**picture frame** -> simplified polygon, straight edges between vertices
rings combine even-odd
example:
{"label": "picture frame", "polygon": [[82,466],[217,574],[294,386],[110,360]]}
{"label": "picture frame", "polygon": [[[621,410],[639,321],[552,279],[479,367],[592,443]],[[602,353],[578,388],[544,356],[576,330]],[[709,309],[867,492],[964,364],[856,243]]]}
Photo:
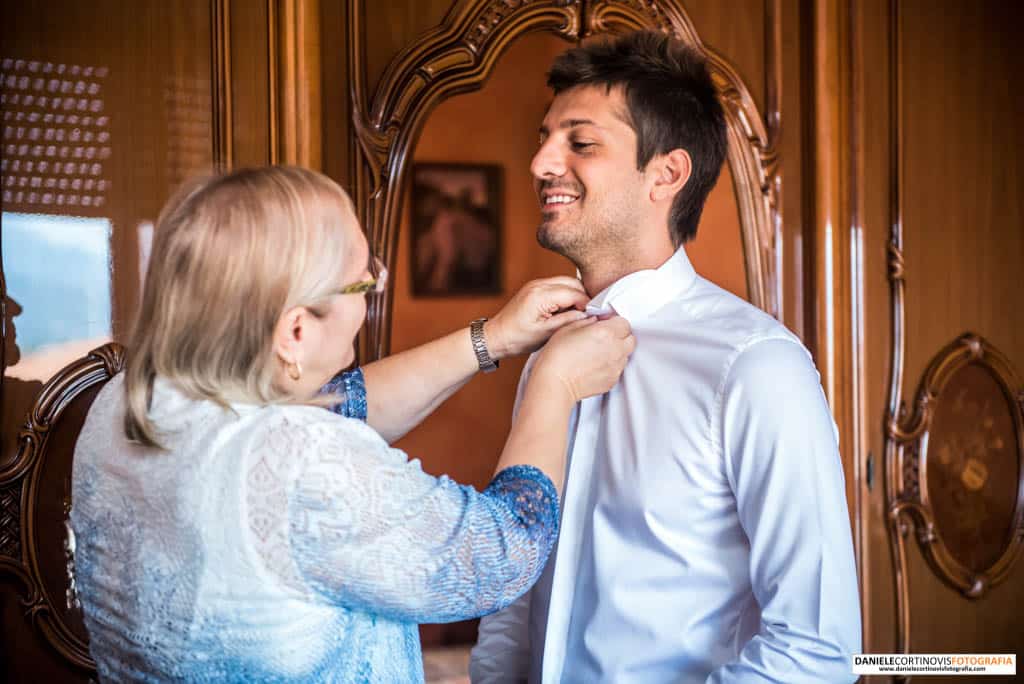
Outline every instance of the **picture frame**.
{"label": "picture frame", "polygon": [[411,272],[412,296],[420,297],[486,296],[502,294],[501,248],[503,225],[503,167],[495,164],[436,162],[415,162],[412,167],[411,218]]}

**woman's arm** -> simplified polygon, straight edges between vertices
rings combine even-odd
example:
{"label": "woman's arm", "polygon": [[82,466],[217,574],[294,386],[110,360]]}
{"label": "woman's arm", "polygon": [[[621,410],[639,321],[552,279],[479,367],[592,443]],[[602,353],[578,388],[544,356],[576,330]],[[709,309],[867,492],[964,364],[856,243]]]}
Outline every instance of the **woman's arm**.
{"label": "woman's arm", "polygon": [[403,622],[439,622],[479,616],[507,605],[536,581],[555,542],[558,523],[558,496],[550,480],[540,470],[524,465],[502,471],[483,492],[422,471],[418,462],[378,441],[375,445],[354,436],[350,428],[345,438],[321,441],[300,435],[303,445],[316,444],[316,453],[305,452],[301,469],[287,494],[289,517],[286,534],[300,580],[331,603]]}
{"label": "woman's arm", "polygon": [[[416,426],[474,375],[478,367],[467,326],[439,339],[366,365],[362,368],[366,384],[367,422],[391,444]],[[530,282],[519,291],[498,314],[484,324],[484,336],[491,357],[497,360],[510,356],[532,352],[545,342],[552,333],[568,323],[581,319],[588,298],[578,280],[567,277],[555,277]]]}
{"label": "woman's arm", "polygon": [[434,622],[469,618],[501,609],[523,593],[539,577],[558,532],[558,486],[563,482],[567,419],[576,400],[607,391],[618,379],[634,344],[624,319],[600,322],[590,319],[565,327],[538,358],[494,479],[484,492],[424,473],[417,462],[386,446],[369,428],[346,423],[344,439],[323,430],[292,431],[285,442],[297,452],[282,459],[289,463],[302,463],[288,491],[289,539],[297,571],[308,585],[334,603],[403,621]]}
{"label": "woman's arm", "polygon": [[[422,345],[379,360],[362,367],[366,385],[367,421],[389,444],[395,442],[416,426],[449,397],[468,382],[479,368],[472,346],[468,326],[445,336]],[[492,357],[498,359],[506,356],[493,333],[493,321],[487,321],[484,325],[485,338]]]}
{"label": "woman's arm", "polygon": [[547,347],[535,358],[529,377],[525,379],[522,397],[503,451],[496,467],[496,473],[516,465],[527,464],[542,470],[553,481],[560,494],[565,478],[565,462],[568,424],[573,406],[584,398],[605,393],[617,383],[635,346],[635,340],[626,319],[615,316],[608,320],[587,319],[568,325],[553,336]]}

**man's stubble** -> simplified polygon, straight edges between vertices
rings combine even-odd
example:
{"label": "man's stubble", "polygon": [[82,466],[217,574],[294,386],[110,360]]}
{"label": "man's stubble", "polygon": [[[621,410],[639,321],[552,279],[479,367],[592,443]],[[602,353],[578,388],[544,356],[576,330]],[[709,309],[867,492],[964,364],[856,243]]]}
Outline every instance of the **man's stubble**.
{"label": "man's stubble", "polygon": [[542,220],[537,230],[537,241],[543,248],[561,255],[571,261],[579,271],[585,273],[591,269],[597,268],[609,260],[615,261],[628,259],[627,249],[632,238],[638,218],[638,212],[626,202],[617,202],[601,207],[595,207],[596,217],[580,217],[574,222],[558,222]]}

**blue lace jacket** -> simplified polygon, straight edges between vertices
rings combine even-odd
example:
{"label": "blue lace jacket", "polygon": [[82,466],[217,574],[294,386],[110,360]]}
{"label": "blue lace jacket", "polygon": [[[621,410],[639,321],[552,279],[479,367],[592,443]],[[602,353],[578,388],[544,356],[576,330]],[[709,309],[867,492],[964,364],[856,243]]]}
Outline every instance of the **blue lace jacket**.
{"label": "blue lace jacket", "polygon": [[416,623],[465,619],[499,610],[525,591],[541,573],[558,531],[558,498],[550,480],[534,467],[517,466],[500,472],[483,492],[423,473],[418,462],[389,447],[365,422],[367,400],[360,370],[336,377],[323,391],[340,395],[334,414],[314,407],[233,405],[228,411],[210,402],[191,400],[160,379],[154,389],[152,415],[166,450],[160,453],[127,442],[123,435],[124,394],[120,375],[109,382],[92,406],[75,451],[71,522],[74,536],[77,587],[101,680],[115,681],[304,682],[421,682],[424,675]]}

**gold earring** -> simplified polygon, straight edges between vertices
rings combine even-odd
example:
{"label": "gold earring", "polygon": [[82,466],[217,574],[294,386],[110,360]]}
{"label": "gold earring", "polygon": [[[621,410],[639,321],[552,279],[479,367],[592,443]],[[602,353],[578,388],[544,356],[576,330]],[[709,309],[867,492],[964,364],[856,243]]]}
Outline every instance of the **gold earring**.
{"label": "gold earring", "polygon": [[302,371],[300,363],[296,360],[295,362],[287,364],[287,371],[289,376],[292,380],[297,381],[301,378]]}

